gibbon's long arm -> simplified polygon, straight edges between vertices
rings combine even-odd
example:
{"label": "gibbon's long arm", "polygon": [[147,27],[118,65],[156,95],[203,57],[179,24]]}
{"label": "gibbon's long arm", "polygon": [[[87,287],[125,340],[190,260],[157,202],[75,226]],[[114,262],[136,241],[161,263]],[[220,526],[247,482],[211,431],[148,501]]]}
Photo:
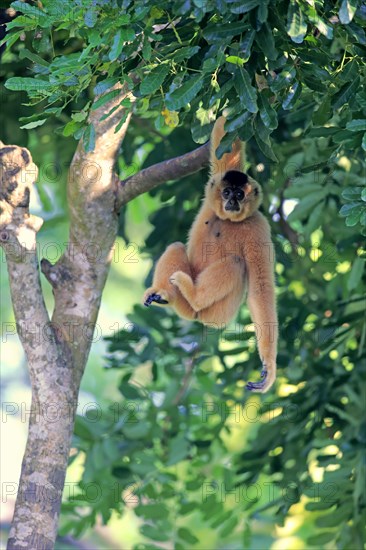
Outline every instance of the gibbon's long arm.
{"label": "gibbon's long arm", "polygon": [[274,276],[274,249],[271,239],[269,226],[267,221],[258,211],[253,217],[256,222],[253,238],[244,244],[244,250],[247,273],[248,290],[247,295],[247,304],[255,330],[259,355],[262,362],[262,380],[258,382],[249,382],[246,387],[250,390],[265,392],[271,387],[276,378],[276,365],[278,330]]}

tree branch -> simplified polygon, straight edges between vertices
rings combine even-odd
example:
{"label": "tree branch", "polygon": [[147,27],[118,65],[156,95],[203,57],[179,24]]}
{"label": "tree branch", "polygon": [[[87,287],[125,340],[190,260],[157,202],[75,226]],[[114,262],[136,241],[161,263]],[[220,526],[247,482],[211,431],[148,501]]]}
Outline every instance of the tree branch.
{"label": "tree branch", "polygon": [[[48,374],[47,368],[51,361],[57,362],[58,354],[54,339],[56,335],[50,322],[44,301],[40,281],[36,242],[36,235],[43,223],[42,219],[29,214],[30,193],[34,182],[37,178],[38,170],[30,154],[26,149],[15,146],[4,146],[0,144],[0,243],[6,255],[12,301],[20,339],[31,366],[37,364],[40,368],[34,369],[30,368],[30,376],[33,388],[45,382]],[[46,328],[50,337],[44,341],[44,348],[40,354],[40,341]]]}
{"label": "tree branch", "polygon": [[155,164],[120,182],[117,194],[117,208],[118,210],[125,204],[134,198],[156,187],[161,184],[171,180],[176,180],[196,172],[208,165],[209,159],[210,146],[207,142],[206,144],[184,155]]}

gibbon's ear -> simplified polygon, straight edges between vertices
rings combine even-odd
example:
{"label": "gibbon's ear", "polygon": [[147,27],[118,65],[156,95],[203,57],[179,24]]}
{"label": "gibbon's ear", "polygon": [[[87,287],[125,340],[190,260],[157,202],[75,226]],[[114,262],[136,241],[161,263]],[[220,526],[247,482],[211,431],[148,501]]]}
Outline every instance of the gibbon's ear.
{"label": "gibbon's ear", "polygon": [[222,116],[216,120],[211,136],[210,161],[210,175],[212,176],[216,174],[224,174],[229,170],[235,170],[244,171],[244,144],[238,139],[233,143],[231,153],[225,153],[219,160],[216,156],[216,151],[222,139],[226,134],[224,127],[226,120],[225,116]]}

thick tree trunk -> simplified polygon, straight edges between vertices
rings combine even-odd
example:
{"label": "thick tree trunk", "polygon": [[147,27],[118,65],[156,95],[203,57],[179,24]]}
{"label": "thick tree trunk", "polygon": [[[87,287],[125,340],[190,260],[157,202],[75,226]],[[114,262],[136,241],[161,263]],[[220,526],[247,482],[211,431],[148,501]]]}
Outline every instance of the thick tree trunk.
{"label": "thick tree trunk", "polygon": [[72,399],[72,393],[67,397],[66,387],[62,396],[58,388],[58,400],[52,404],[48,403],[42,405],[32,399],[32,411],[29,424],[29,435],[23,461],[15,511],[12,527],[7,546],[8,550],[32,549],[41,550],[52,550],[56,539],[60,506],[65,478],[71,440],[76,401]]}

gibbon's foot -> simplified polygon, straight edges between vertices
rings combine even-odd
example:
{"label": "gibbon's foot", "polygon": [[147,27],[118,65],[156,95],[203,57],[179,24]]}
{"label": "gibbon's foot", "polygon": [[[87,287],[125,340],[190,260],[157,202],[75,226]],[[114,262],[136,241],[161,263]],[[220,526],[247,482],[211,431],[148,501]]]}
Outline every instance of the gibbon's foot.
{"label": "gibbon's foot", "polygon": [[169,303],[167,299],[166,301],[160,294],[154,293],[150,293],[145,299],[144,304],[147,308],[148,307],[154,302],[161,305],[165,305]]}
{"label": "gibbon's foot", "polygon": [[169,281],[172,284],[178,287],[182,279],[181,274],[184,277],[185,274],[181,271],[176,271],[178,272],[175,272],[170,276]]}
{"label": "gibbon's foot", "polygon": [[263,364],[263,368],[261,372],[261,375],[262,381],[258,382],[248,382],[246,386],[246,388],[250,391],[254,391],[261,392],[266,391],[268,382],[267,379],[268,372],[265,364]]}

